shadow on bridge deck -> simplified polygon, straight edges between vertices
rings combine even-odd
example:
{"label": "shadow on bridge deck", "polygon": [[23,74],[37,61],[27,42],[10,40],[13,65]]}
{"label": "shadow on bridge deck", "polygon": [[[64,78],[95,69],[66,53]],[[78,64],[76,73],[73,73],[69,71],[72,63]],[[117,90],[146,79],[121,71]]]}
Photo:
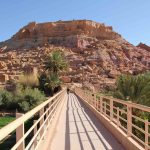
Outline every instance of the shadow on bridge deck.
{"label": "shadow on bridge deck", "polygon": [[65,103],[59,119],[53,139],[50,145],[50,149],[53,150],[124,150],[123,146],[118,142],[115,138],[99,121],[89,109],[73,94],[71,92],[68,97],[68,99]]}

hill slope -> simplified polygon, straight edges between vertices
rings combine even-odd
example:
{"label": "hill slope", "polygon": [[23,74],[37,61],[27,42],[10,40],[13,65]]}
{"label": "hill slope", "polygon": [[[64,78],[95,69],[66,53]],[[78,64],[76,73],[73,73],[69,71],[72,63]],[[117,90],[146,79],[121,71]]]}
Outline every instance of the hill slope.
{"label": "hill slope", "polygon": [[42,63],[44,59],[53,49],[58,48],[63,50],[70,64],[70,68],[68,73],[64,75],[62,73],[62,77],[65,82],[82,82],[87,85],[93,85],[97,88],[99,88],[110,85],[114,83],[117,76],[122,73],[137,74],[143,72],[150,69],[150,52],[144,49],[134,46],[121,37],[122,36],[113,31],[112,27],[102,24],[87,20],[75,20],[73,21],[63,21],[44,23],[37,24],[34,22],[30,23],[26,26],[21,29],[10,39],[4,42],[0,43],[1,52],[0,53],[0,78],[1,82],[6,80],[10,78],[16,78],[22,71],[27,70],[34,70],[35,66],[38,70],[42,70]]}

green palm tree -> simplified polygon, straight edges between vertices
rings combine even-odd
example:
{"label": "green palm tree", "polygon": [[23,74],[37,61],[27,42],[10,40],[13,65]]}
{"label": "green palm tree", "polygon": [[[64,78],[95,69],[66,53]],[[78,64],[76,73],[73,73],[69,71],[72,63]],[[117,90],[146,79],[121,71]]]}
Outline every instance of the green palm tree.
{"label": "green palm tree", "polygon": [[61,82],[57,74],[49,74],[51,75],[47,75],[46,81],[44,85],[47,89],[51,89],[51,93],[53,96],[54,90],[55,88],[60,86]]}
{"label": "green palm tree", "polygon": [[60,76],[60,73],[66,70],[67,70],[68,66],[68,64],[63,53],[64,52],[60,52],[62,51],[56,49],[56,50],[53,51],[47,58],[45,62],[45,69],[44,73],[42,73],[39,79],[40,87],[42,89],[48,94],[49,94],[49,92],[53,95],[55,88],[59,88],[61,83],[59,76]]}
{"label": "green palm tree", "polygon": [[46,72],[48,69],[48,71],[58,75],[59,73],[60,72],[65,70],[69,67],[68,66],[67,62],[62,52],[58,50],[56,50],[52,52],[51,55],[49,55],[45,63],[45,68]]}

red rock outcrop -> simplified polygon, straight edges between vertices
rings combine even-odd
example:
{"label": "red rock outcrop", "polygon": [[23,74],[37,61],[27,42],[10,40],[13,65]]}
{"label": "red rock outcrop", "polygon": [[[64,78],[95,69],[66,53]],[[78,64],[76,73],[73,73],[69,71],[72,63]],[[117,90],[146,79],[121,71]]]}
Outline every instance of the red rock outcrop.
{"label": "red rock outcrop", "polygon": [[143,43],[138,43],[140,44],[136,47],[143,49],[144,49],[150,52],[150,46],[147,45]]}

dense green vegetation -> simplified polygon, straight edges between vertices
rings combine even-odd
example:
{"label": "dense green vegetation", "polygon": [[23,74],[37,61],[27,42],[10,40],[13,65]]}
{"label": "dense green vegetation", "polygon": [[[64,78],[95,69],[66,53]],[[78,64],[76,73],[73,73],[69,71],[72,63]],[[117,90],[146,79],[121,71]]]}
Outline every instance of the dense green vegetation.
{"label": "dense green vegetation", "polygon": [[61,86],[60,73],[66,70],[68,65],[63,54],[60,50],[55,50],[45,59],[44,66],[45,64],[44,70],[41,74],[40,76],[39,76],[35,74],[25,74],[21,76],[20,77],[18,82],[10,81],[9,80],[9,84],[4,88],[6,89],[0,89],[0,109],[3,109],[4,111],[11,110],[16,110],[16,109],[21,112],[26,112],[32,109],[36,106],[43,102],[45,100],[46,100],[45,94],[48,96],[53,94],[61,89]]}
{"label": "dense green vegetation", "polygon": [[118,79],[116,83],[117,88],[116,89],[113,94],[114,97],[128,101],[130,101],[144,105],[149,106],[150,106],[150,73],[144,73],[146,74],[141,74],[136,76],[126,75],[121,75]]}
{"label": "dense green vegetation", "polygon": [[41,91],[36,88],[33,89],[30,87],[23,88],[22,86],[18,86],[16,89],[15,93],[5,90],[0,90],[0,108],[3,109],[5,110],[3,111],[10,110],[8,111],[12,110],[16,110],[17,108],[17,110],[22,112],[26,112],[30,110],[42,102],[46,99],[44,95],[45,94],[41,92]]}
{"label": "dense green vegetation", "polygon": [[[150,107],[150,72],[146,72],[148,73],[140,74],[135,76],[131,75],[122,75],[119,77],[118,78],[116,82],[116,86],[115,89],[111,90],[106,90],[102,92],[98,93],[97,92],[97,97],[105,96],[109,96],[117,98],[123,100],[127,101],[131,101],[131,102],[143,105],[148,106]],[[150,121],[150,113],[141,111],[141,110],[133,108],[132,111],[133,115],[134,115],[144,120],[146,120]],[[139,130],[134,127],[132,127],[132,131],[137,137],[143,141],[145,140],[145,135]],[[132,123],[136,125],[138,127],[144,130],[145,130],[145,126],[144,122],[143,122],[138,119],[132,118]],[[126,106],[120,104],[116,102],[114,102],[115,107],[118,107],[125,110],[127,109]],[[120,119],[120,122],[123,127],[127,128],[127,123]],[[127,115],[125,114],[119,113],[120,116],[126,120],[127,119]],[[150,132],[150,127],[149,129],[149,134]],[[150,137],[149,139],[149,144],[150,142]],[[115,112],[116,114],[116,110],[114,110]],[[106,101],[108,100],[105,101],[108,103],[110,103]],[[108,111],[107,113],[109,113]]]}
{"label": "dense green vegetation", "polygon": [[[112,92],[111,92],[114,97],[125,100],[126,101],[130,101],[143,105],[150,106],[150,72],[146,73],[135,76],[129,75],[121,75],[118,79],[116,83],[116,90]],[[150,113],[141,111],[141,110],[133,108],[132,111],[133,115],[138,116],[138,117],[144,119],[142,120],[146,120],[150,121]],[[145,140],[145,135],[139,130],[134,127],[132,127],[132,131],[137,137],[143,141]],[[132,122],[137,126],[140,128],[145,129],[145,125],[144,122],[143,122],[138,119],[132,118]],[[120,123],[125,127],[127,126],[125,122],[124,121],[120,119]],[[128,119],[126,115],[120,114],[124,119]],[[118,106],[120,107],[125,107],[123,106]],[[150,134],[150,130],[149,128],[149,132]],[[149,141],[150,143],[150,138]],[[125,108],[121,108],[123,109]]]}
{"label": "dense green vegetation", "polygon": [[[56,92],[58,92],[61,88],[61,86],[60,73],[66,70],[68,65],[62,52],[58,50],[54,50],[45,60],[44,66],[45,64],[44,70],[39,76],[35,74],[25,74],[21,76],[20,77],[18,81],[8,81],[4,89],[0,89],[0,109],[5,112],[10,111],[8,112],[13,112],[16,110],[20,112],[26,112],[32,109],[41,103],[46,100],[46,96],[48,96],[52,95]],[[15,143],[15,132],[13,132],[10,136],[0,143],[0,149],[6,150],[11,149],[11,148]],[[5,117],[0,117],[0,128],[4,127],[6,125],[11,122],[15,119],[15,117],[7,116],[3,116]],[[32,118],[26,122],[25,123],[25,131],[26,131],[30,128],[33,123],[34,118],[36,117],[34,115],[33,118]],[[32,133],[26,138],[25,143],[26,144],[31,140],[30,136],[33,136]]]}

